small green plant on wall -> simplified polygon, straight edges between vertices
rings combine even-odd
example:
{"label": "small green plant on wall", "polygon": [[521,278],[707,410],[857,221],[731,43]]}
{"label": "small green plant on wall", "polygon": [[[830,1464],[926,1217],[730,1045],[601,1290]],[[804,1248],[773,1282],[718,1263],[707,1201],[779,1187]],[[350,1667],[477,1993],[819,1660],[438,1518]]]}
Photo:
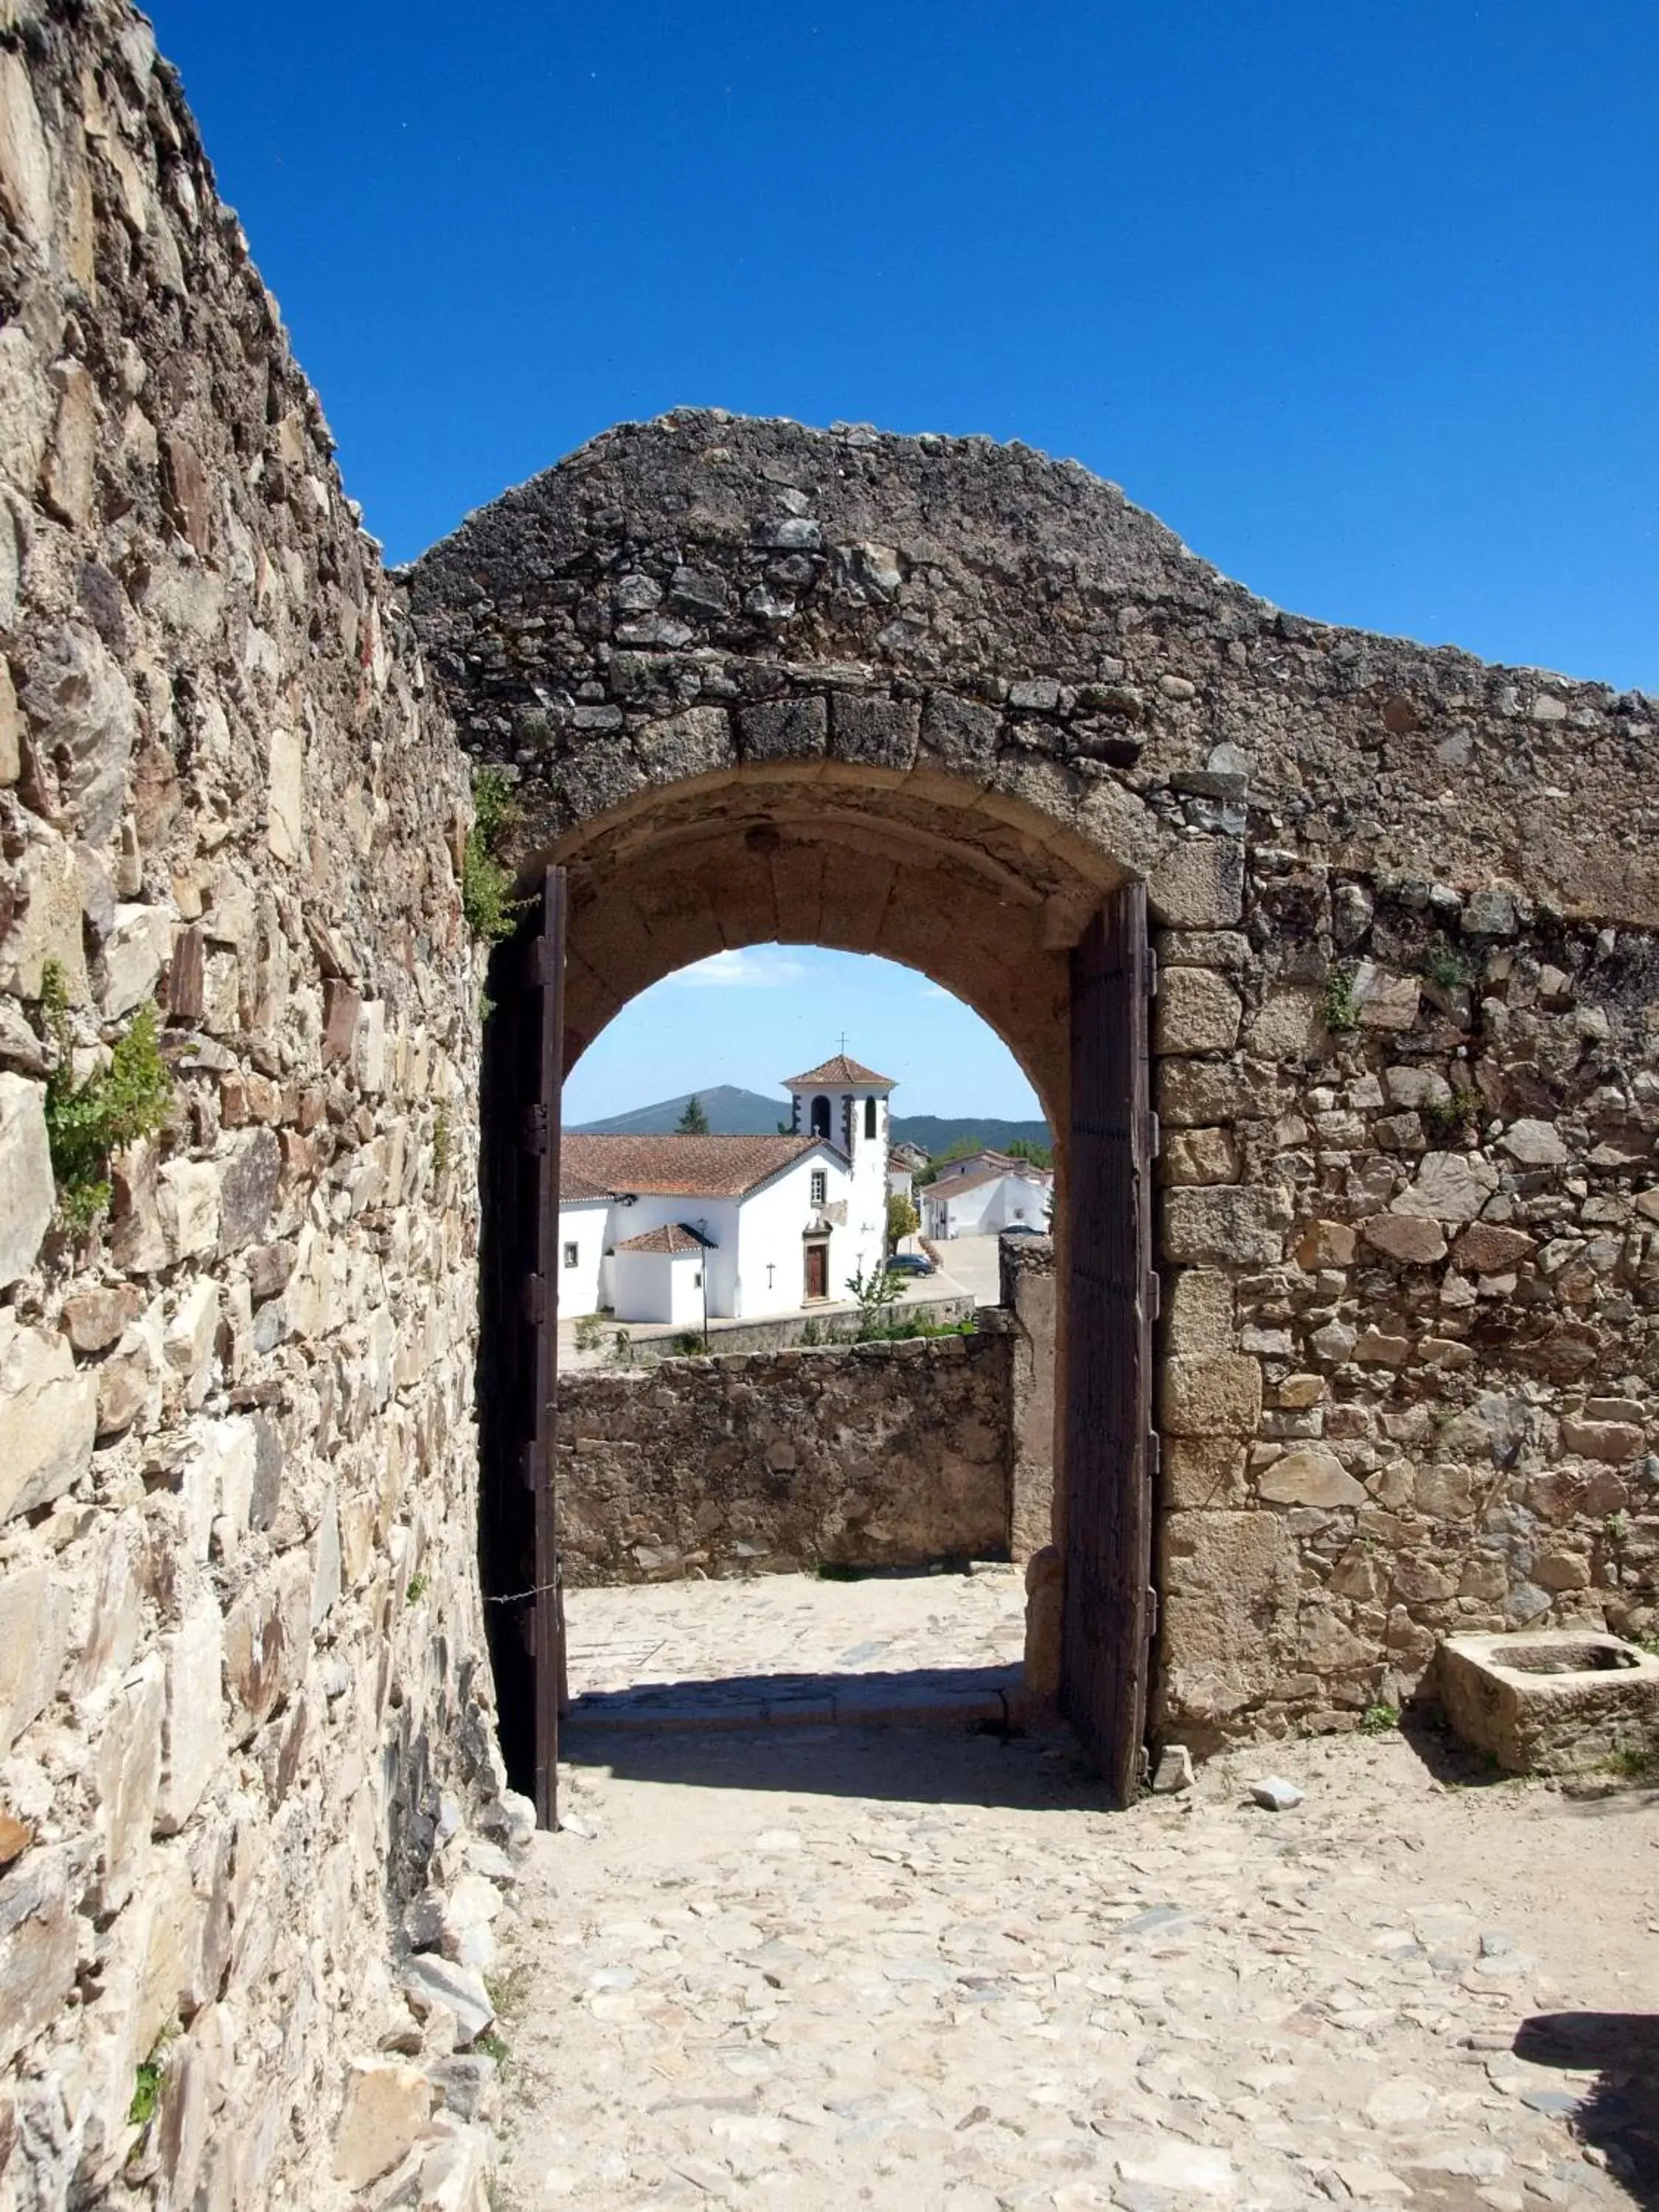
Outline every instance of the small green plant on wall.
{"label": "small green plant on wall", "polygon": [[1472,982],[1474,972],[1471,963],[1464,954],[1442,940],[1431,947],[1424,959],[1423,972],[1429,981],[1440,988],[1449,991],[1468,986]]}
{"label": "small green plant on wall", "polygon": [[1333,1033],[1348,1033],[1357,1030],[1359,1025],[1359,1008],[1355,994],[1355,969],[1351,966],[1334,969],[1328,979],[1323,997],[1322,1011],[1326,1028]]}
{"label": "small green plant on wall", "polygon": [[76,1079],[65,976],[60,964],[48,961],[43,974],[41,1003],[54,1057],[47,1081],[45,1112],[60,1217],[70,1230],[84,1233],[106,1212],[111,1200],[110,1164],[112,1152],[161,1129],[172,1109],[173,1092],[171,1077],[160,1053],[154,1006],[143,1006],[112,1048],[108,1066]]}
{"label": "small green plant on wall", "polygon": [[476,939],[487,945],[495,944],[512,932],[523,902],[511,896],[513,876],[497,856],[501,842],[521,816],[509,778],[499,769],[485,768],[478,771],[473,781],[474,820],[467,834],[463,854],[462,893],[465,919]]}

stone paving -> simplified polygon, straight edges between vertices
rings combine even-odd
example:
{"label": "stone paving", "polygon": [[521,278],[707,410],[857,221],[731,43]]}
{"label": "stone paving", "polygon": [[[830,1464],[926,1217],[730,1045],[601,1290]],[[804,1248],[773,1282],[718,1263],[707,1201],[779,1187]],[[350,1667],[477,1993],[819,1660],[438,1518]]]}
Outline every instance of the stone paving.
{"label": "stone paving", "polygon": [[841,1582],[788,1574],[746,1580],[579,1589],[566,1593],[569,1681],[574,1704],[566,1728],[574,1743],[588,1727],[772,1724],[900,1718],[1006,1721],[1019,1686],[1024,1630],[1023,1581],[1014,1567],[988,1563],[969,1573],[894,1575]]}
{"label": "stone paving", "polygon": [[[1358,1736],[1279,1744],[1210,1763],[1192,1791],[1112,1815],[1066,1735],[854,1727],[599,1732],[584,1724],[562,1779],[568,1828],[536,1842],[526,1866],[501,1994],[507,2108],[500,2207],[869,2206],[914,2212],[1409,2206],[1436,2212],[1518,2212],[1659,2203],[1654,2024],[1641,2009],[1659,1965],[1652,1898],[1659,1806],[1647,1789],[1578,1800],[1538,1784],[1482,1784],[1437,1740]],[[979,1577],[839,1586],[781,1579],[739,1590],[752,1611],[740,1625],[730,1583],[582,1594],[573,1613],[578,1680],[612,1681],[632,1663],[684,1682],[709,1673],[720,1651],[759,1672],[769,1651],[852,1672],[906,1655],[974,1660],[1011,1634],[1011,1582]],[[1289,1811],[1251,1804],[1249,1783],[1271,1772],[1306,1792]]]}

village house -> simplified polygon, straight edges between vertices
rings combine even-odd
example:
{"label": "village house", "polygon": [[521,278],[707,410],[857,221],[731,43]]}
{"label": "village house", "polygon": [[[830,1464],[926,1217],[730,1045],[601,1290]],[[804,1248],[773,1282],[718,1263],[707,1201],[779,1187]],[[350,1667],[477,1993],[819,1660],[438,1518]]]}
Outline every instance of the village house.
{"label": "village house", "polygon": [[998,1233],[1012,1228],[1048,1229],[1053,1207],[1054,1182],[1052,1173],[1017,1158],[987,1151],[943,1164],[933,1182],[921,1190],[922,1234],[933,1240]]}
{"label": "village house", "polygon": [[773,1136],[567,1134],[561,1159],[559,1312],[567,1320],[607,1310],[619,1321],[695,1327],[704,1319],[771,1316],[849,1297],[851,1278],[877,1267],[884,1259],[890,1081],[842,1055],[784,1083],[792,1097],[794,1133]]}

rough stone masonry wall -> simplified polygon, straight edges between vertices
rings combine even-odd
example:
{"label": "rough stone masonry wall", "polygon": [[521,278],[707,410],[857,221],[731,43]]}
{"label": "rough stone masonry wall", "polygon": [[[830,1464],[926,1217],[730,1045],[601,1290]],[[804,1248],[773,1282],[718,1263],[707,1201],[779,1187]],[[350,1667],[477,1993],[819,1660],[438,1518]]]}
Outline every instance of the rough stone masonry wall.
{"label": "rough stone masonry wall", "polygon": [[790,1571],[822,1564],[915,1567],[954,1559],[1007,1557],[1010,1519],[1010,1334],[985,1334],[716,1358],[664,1360],[644,1373],[575,1373],[560,1387],[559,1484],[561,1555],[567,1579],[578,1584]]}
{"label": "rough stone masonry wall", "polygon": [[1164,1729],[1201,1745],[1238,1729],[1351,1726],[1367,1705],[1413,1694],[1443,1632],[1591,1622],[1645,1635],[1659,1618],[1659,940],[1640,930],[1570,925],[1498,890],[1464,898],[1442,882],[1395,883],[1387,894],[1285,853],[1255,850],[1237,930],[1164,933],[1155,1024],[1163,1133]]}
{"label": "rough stone masonry wall", "polygon": [[[344,2060],[391,2021],[386,1915],[425,1874],[441,1782],[495,1789],[475,1572],[471,1365],[476,988],[452,859],[465,786],[407,629],[331,465],[330,438],[146,24],[113,0],[46,8],[22,3],[0,18],[0,2204],[328,2205],[343,2197],[329,2169]],[[77,1071],[92,1073],[142,1007],[155,1007],[175,1097],[164,1131],[117,1160],[113,1215],[87,1240],[57,1226],[44,1109],[51,1039],[41,995],[53,963],[67,993]],[[164,2061],[155,2124],[132,2123],[140,2067]]]}
{"label": "rough stone masonry wall", "polygon": [[1407,1693],[1443,1626],[1593,1617],[1640,1630],[1651,1618],[1659,1495],[1645,1480],[1653,1425],[1654,1004],[1659,963],[1659,716],[1644,696],[1308,621],[1257,600],[1078,465],[985,441],[685,412],[612,431],[483,512],[417,565],[411,599],[466,744],[520,777],[530,846],[552,847],[572,870],[571,1048],[578,1050],[627,996],[689,959],[772,936],[890,953],[951,987],[1000,1028],[1066,1132],[1067,948],[1105,887],[1143,876],[1164,969],[1155,1025],[1164,1150],[1158,1233],[1164,1274],[1161,1728],[1201,1743],[1254,1729],[1350,1725],[1369,1703]]}

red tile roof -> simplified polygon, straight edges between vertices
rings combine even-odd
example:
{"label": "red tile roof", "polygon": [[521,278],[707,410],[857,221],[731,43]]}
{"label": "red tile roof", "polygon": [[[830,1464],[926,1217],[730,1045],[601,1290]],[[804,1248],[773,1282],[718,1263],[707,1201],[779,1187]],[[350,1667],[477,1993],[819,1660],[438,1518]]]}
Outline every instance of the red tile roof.
{"label": "red tile roof", "polygon": [[561,1199],[597,1189],[607,1193],[716,1198],[740,1198],[823,1141],[807,1135],[646,1135],[566,1133],[562,1142]]}
{"label": "red tile roof", "polygon": [[1017,1179],[1041,1187],[1050,1180],[1047,1172],[1028,1164],[1016,1162],[1007,1167],[994,1168],[959,1177],[940,1178],[925,1189],[924,1195],[951,1200],[1005,1179]]}
{"label": "red tile roof", "polygon": [[894,1087],[895,1079],[877,1073],[841,1053],[805,1073],[783,1079],[786,1087],[817,1084],[859,1087]]}
{"label": "red tile roof", "polygon": [[678,1224],[665,1225],[617,1243],[615,1251],[675,1255],[687,1255],[697,1253],[703,1249],[700,1240]]}

